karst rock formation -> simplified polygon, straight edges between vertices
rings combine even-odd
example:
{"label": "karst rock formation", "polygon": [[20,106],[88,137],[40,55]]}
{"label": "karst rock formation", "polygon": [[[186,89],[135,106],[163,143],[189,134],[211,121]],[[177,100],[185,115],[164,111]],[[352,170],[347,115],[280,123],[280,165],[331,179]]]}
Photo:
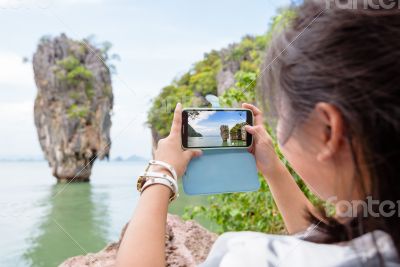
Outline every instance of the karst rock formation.
{"label": "karst rock formation", "polygon": [[227,125],[221,125],[220,128],[220,132],[221,138],[224,140],[222,141],[227,141],[227,140],[229,137],[229,126]]}
{"label": "karst rock formation", "polygon": [[240,140],[245,141],[247,136],[245,128],[246,123],[237,123],[230,131],[230,139],[233,140]]}
{"label": "karst rock formation", "polygon": [[92,165],[97,158],[101,159],[108,157],[110,148],[110,134],[111,120],[110,115],[113,105],[113,97],[110,70],[101,58],[104,51],[95,47],[86,41],[79,42],[68,38],[64,33],[58,37],[52,38],[42,38],[32,59],[35,80],[38,91],[35,101],[34,110],[34,119],[41,147],[55,177],[60,181],[89,181]]}

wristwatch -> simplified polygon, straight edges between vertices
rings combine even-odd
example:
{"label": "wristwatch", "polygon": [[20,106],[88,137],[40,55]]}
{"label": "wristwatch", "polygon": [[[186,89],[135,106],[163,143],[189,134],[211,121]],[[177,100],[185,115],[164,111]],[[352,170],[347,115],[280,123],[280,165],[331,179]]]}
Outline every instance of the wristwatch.
{"label": "wristwatch", "polygon": [[[176,179],[177,175],[173,167],[167,163],[159,161],[151,160],[147,166],[144,172],[138,177],[137,182],[137,190],[141,193],[148,187],[154,184],[161,184],[170,188],[171,192],[170,202],[178,197],[178,184]],[[171,176],[161,172],[154,172],[148,171],[151,165],[157,165],[161,166],[172,174],[173,178]]]}

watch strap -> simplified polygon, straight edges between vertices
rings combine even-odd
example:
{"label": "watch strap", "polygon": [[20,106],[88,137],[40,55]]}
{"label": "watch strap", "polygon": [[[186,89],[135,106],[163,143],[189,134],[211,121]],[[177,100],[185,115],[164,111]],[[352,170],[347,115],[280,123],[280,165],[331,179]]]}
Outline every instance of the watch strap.
{"label": "watch strap", "polygon": [[165,186],[169,188],[171,191],[171,195],[169,199],[169,202],[173,201],[177,196],[176,192],[174,190],[173,185],[170,180],[164,178],[150,177],[143,186],[141,190],[141,194],[142,193],[146,190],[145,189],[151,186],[156,184],[160,184]]}
{"label": "watch strap", "polygon": [[177,194],[178,192],[178,185],[177,181],[170,176],[164,173],[158,172],[154,172],[144,171],[139,177],[144,177],[148,178],[146,180],[150,178],[161,178],[169,180],[173,186],[174,193]]}
{"label": "watch strap", "polygon": [[150,160],[149,162],[149,166],[152,165],[157,165],[163,167],[169,171],[172,175],[175,180],[179,179],[178,178],[177,174],[173,166],[163,161],[154,160]]}

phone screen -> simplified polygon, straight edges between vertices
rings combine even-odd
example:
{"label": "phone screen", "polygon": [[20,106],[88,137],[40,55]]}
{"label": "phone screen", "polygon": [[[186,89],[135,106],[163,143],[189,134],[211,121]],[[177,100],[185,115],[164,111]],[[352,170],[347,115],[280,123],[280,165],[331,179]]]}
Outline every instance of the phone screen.
{"label": "phone screen", "polygon": [[248,124],[253,125],[252,111],[244,109],[231,110],[233,109],[185,109],[182,114],[183,121],[182,126],[182,144],[184,148],[212,148],[247,147],[251,145],[252,141],[252,136],[246,132],[244,126]]}

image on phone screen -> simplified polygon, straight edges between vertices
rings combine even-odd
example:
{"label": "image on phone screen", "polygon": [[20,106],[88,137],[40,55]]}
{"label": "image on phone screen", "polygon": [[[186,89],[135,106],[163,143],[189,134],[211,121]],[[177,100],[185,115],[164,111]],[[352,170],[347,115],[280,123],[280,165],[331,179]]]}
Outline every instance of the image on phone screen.
{"label": "image on phone screen", "polygon": [[207,148],[230,147],[248,147],[251,143],[250,136],[245,129],[245,125],[252,121],[251,112],[244,110],[184,110],[184,117],[185,130],[184,139],[184,147],[191,148]]}

